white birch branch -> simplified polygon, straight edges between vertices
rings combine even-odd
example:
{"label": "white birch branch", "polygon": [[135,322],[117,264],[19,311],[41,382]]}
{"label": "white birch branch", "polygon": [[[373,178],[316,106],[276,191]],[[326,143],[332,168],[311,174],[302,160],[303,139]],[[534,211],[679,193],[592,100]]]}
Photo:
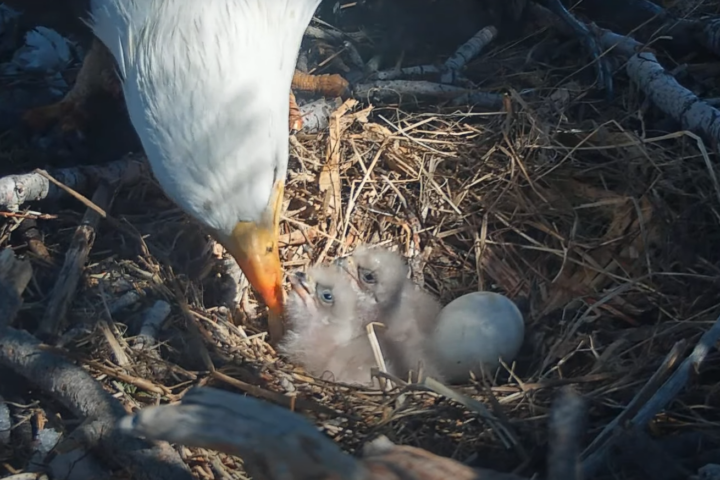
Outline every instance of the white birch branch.
{"label": "white birch branch", "polygon": [[451,57],[447,59],[444,65],[444,71],[439,81],[444,84],[452,84],[456,82],[462,68],[470,61],[479,55],[484,48],[497,37],[498,31],[494,26],[489,26],[482,29],[457,49]]}
{"label": "white birch branch", "polygon": [[659,109],[680,123],[684,128],[703,135],[715,142],[720,144],[720,110],[712,107],[682,85],[663,68],[653,53],[640,51],[642,45],[630,37],[624,36],[593,26],[603,47],[628,58],[626,69],[628,75],[652,101]]}
{"label": "white birch branch", "polygon": [[[82,166],[53,170],[49,172],[51,176],[63,184],[80,193],[86,192],[99,182],[104,181],[112,185],[119,183],[127,184],[135,182],[149,174],[146,162],[136,155],[102,165]],[[66,192],[51,182],[44,176],[38,173],[33,172],[24,174],[11,175],[0,178],[0,208],[16,212],[23,203],[44,200],[57,200],[67,196]]]}

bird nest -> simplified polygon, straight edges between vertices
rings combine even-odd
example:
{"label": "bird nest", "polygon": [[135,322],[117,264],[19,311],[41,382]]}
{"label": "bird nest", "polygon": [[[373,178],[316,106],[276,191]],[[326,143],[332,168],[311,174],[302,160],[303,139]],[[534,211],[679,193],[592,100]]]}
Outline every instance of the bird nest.
{"label": "bird nest", "polygon": [[[178,399],[194,385],[211,385],[245,393],[301,411],[350,453],[380,433],[399,443],[418,447],[471,464],[529,476],[544,470],[549,406],[560,386],[572,386],[589,402],[586,446],[620,415],[620,426],[631,420],[712,325],[718,314],[719,241],[717,159],[693,133],[662,131],[662,116],[621,73],[615,76],[616,94],[611,103],[596,98],[571,74],[581,66],[569,59],[563,68],[528,70],[524,63],[533,41],[496,45],[468,66],[468,75],[482,75],[484,91],[507,91],[502,111],[482,112],[437,101],[365,102],[348,99],[330,116],[328,128],[292,137],[280,254],[286,271],[332,260],[364,243],[391,246],[407,258],[414,280],[446,303],[469,291],[500,291],[520,304],[527,323],[525,345],[516,362],[450,391],[400,383],[391,391],[378,391],[334,383],[331,378],[314,378],[286,361],[265,341],[265,312],[229,257],[163,195],[151,176],[110,193],[85,191],[86,205],[72,197],[27,211],[4,214],[0,224],[0,246],[29,257],[34,271],[14,326],[32,331],[48,316],[48,297],[72,281],[73,272],[61,267],[84,234],[92,247],[75,289],[58,307],[70,328],[52,352],[83,367],[129,410]],[[665,397],[665,408],[650,417],[651,448],[688,447],[702,434],[703,443],[718,440],[717,354],[711,353],[681,392]],[[1,454],[7,472],[26,469],[37,429],[73,430],[81,418],[16,377],[12,393],[3,392],[12,407],[14,432],[23,440]],[[199,478],[241,477],[241,462],[209,451],[182,448],[179,454]],[[39,166],[16,136],[2,140],[7,173]],[[155,317],[166,320],[154,348],[138,348],[137,331]],[[656,460],[642,445],[617,457],[615,467],[630,477],[637,466],[623,461],[628,455]],[[545,91],[529,100],[518,92],[531,84]],[[487,422],[478,402],[487,405],[499,422]],[[109,214],[92,227],[96,206]],[[695,455],[684,468],[706,464]]]}

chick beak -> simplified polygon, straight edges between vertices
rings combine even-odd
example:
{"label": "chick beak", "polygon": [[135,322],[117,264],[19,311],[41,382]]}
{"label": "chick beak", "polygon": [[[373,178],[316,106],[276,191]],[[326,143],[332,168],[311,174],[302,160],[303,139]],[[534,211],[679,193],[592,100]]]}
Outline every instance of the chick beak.
{"label": "chick beak", "polygon": [[266,211],[258,222],[238,222],[229,237],[223,238],[221,242],[226,249],[235,259],[250,283],[263,299],[270,310],[269,327],[271,340],[278,340],[284,332],[281,318],[284,307],[284,292],[282,288],[283,274],[279,257],[278,245],[279,235],[279,220],[281,211],[284,186],[282,182],[277,181],[273,189],[273,196]]}
{"label": "chick beak", "polygon": [[306,302],[311,294],[311,288],[308,276],[302,272],[296,272],[290,277],[291,289],[296,293]]}

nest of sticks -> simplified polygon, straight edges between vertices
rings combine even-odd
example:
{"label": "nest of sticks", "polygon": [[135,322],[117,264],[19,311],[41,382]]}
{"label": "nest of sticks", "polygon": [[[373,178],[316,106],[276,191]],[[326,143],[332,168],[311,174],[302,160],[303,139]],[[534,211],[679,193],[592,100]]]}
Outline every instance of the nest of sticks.
{"label": "nest of sticks", "polygon": [[[529,476],[544,472],[549,407],[560,386],[572,386],[589,404],[583,467],[591,460],[609,460],[615,474],[643,478],[654,468],[672,479],[720,459],[718,364],[715,345],[720,296],[716,291],[720,271],[717,156],[702,137],[665,123],[666,117],[620,69],[615,76],[615,98],[610,103],[598,98],[573,74],[584,67],[575,55],[559,66],[526,65],[533,46],[554,36],[547,32],[518,41],[491,44],[466,67],[465,76],[480,79],[483,92],[506,92],[500,108],[487,112],[451,105],[450,100],[409,95],[365,101],[353,97],[336,100],[324,127],[292,136],[280,254],[287,271],[331,260],[364,243],[394,247],[408,259],[414,280],[445,303],[474,290],[498,290],[518,302],[527,322],[525,346],[516,362],[450,391],[440,385],[398,385],[386,392],[338,384],[330,378],[314,378],[280,358],[266,341],[264,313],[233,261],[164,196],[140,158],[119,159],[120,177],[134,179],[117,187],[98,182],[94,170],[73,184],[58,172],[49,172],[73,191],[55,190],[56,200],[0,213],[0,243],[33,267],[12,327],[29,353],[53,356],[93,377],[80,380],[98,382],[128,410],[179,399],[191,386],[208,385],[245,393],[300,411],[350,453],[381,433],[398,444],[415,446],[474,465]],[[2,377],[11,379],[3,393],[15,442],[5,444],[0,460],[3,475],[28,469],[40,429],[72,433],[96,407],[73,408],[72,385],[60,385],[10,351],[18,346],[9,341],[2,345]],[[211,451],[179,448],[180,456],[198,478],[243,478],[240,461]],[[33,164],[28,144],[8,136],[2,141],[3,173],[14,174],[45,165]],[[49,348],[20,330],[39,331],[61,318],[61,340]],[[326,55],[314,73],[342,73],[342,66],[327,59],[334,55],[313,43],[310,51]],[[705,93],[720,93],[720,84],[705,80]],[[104,465],[120,478],[128,474],[116,465]],[[477,402],[485,403],[495,420],[489,422]],[[712,65],[697,61],[692,67],[697,74]],[[539,92],[530,99],[521,93],[530,87]]]}

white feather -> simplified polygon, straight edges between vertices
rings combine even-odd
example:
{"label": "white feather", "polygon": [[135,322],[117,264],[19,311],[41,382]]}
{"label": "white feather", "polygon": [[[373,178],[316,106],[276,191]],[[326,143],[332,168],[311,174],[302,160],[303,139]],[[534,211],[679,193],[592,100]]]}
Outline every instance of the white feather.
{"label": "white feather", "polygon": [[188,213],[209,227],[229,236],[237,221],[257,221],[267,206],[275,178],[285,178],[288,158],[288,95],[302,36],[321,0],[91,0],[91,25],[95,33],[112,52],[118,64],[130,118],[142,142],[155,176],[167,195]]}

